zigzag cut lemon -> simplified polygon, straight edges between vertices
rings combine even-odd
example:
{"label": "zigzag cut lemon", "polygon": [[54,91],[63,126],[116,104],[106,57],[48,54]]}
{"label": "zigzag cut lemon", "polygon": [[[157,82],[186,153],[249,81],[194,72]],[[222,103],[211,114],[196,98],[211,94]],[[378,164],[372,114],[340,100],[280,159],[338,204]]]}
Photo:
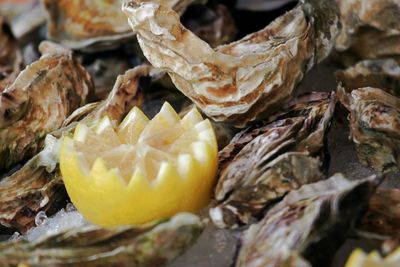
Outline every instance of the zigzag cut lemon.
{"label": "zigzag cut lemon", "polygon": [[210,122],[203,119],[197,110],[193,109],[181,119],[169,104],[165,103],[158,114],[151,121],[135,106],[119,125],[115,125],[107,116],[92,125],[78,124],[72,137],[64,137],[61,150],[60,161],[60,168],[67,191],[73,203],[86,219],[96,224],[107,227],[123,225],[139,224],[158,219],[166,218],[182,211],[195,212],[207,205],[209,201],[215,181],[218,158],[218,152],[216,138]]}

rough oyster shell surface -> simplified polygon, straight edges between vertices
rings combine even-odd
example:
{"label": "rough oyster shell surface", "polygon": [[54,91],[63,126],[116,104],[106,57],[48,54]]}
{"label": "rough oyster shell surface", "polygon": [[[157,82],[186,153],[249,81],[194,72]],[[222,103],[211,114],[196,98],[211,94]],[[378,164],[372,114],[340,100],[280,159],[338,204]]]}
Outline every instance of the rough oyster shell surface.
{"label": "rough oyster shell surface", "polygon": [[182,25],[177,14],[167,6],[150,3],[128,2],[123,7],[133,31],[137,33],[137,38],[145,56],[155,67],[165,69],[171,77],[176,87],[192,100],[206,115],[218,121],[229,121],[242,126],[266,113],[271,113],[277,109],[292,96],[296,84],[311,67],[315,63],[323,59],[329,52],[339,28],[338,10],[335,1],[312,1],[303,2],[295,8],[277,19],[262,30],[249,35],[238,41],[213,49],[205,42],[200,39]]}
{"label": "rough oyster shell surface", "polygon": [[242,240],[242,245],[235,266],[257,267],[266,266],[329,266],[330,258],[345,239],[347,234],[351,228],[367,208],[369,198],[374,188],[370,179],[364,179],[357,181],[349,181],[340,174],[336,174],[327,180],[312,184],[302,186],[299,190],[289,193],[285,198],[266,214],[263,220],[249,227]]}
{"label": "rough oyster shell surface", "polygon": [[366,87],[354,90],[347,94],[343,87],[338,87],[338,96],[340,101],[349,112],[349,119],[351,135],[350,137],[355,143],[359,159],[364,164],[373,168],[378,171],[385,172],[398,171],[400,168],[400,99],[378,88]]}
{"label": "rough oyster shell surface", "polygon": [[301,185],[318,181],[324,178],[323,168],[328,160],[326,148],[326,134],[332,118],[336,101],[335,93],[311,93],[298,97],[287,110],[276,115],[275,121],[257,124],[237,134],[227,146],[219,152],[220,168],[219,180],[215,190],[215,205],[210,211],[210,216],[216,225],[222,227],[232,227],[253,222],[263,214],[268,207],[289,192],[300,187]]}
{"label": "rough oyster shell surface", "polygon": [[39,60],[27,66],[18,76],[15,81],[6,88],[0,95],[0,170],[9,168],[14,164],[35,155],[41,148],[42,142],[46,134],[59,128],[68,115],[81,106],[85,104],[88,96],[93,89],[93,84],[90,76],[79,62],[75,60],[70,51],[56,45],[44,42],[41,46],[43,54]]}
{"label": "rough oyster shell surface", "polygon": [[393,57],[399,60],[400,50],[399,44],[400,40],[400,27],[398,22],[400,21],[400,2],[397,0],[370,0],[366,1],[360,0],[337,0],[341,14],[342,30],[336,41],[336,49],[340,51],[348,50],[341,55],[342,61],[350,61],[350,65],[362,59],[372,59]]}
{"label": "rough oyster shell surface", "polygon": [[55,266],[78,266],[103,267],[115,266],[144,267],[161,266],[169,262],[186,250],[197,238],[201,233],[205,224],[195,215],[181,213],[164,222],[147,224],[143,226],[133,227],[122,227],[114,229],[106,229],[91,225],[76,227],[55,235],[43,236],[38,240],[33,242],[28,242],[23,239],[0,243],[0,265],[12,267],[23,263],[32,267]]}
{"label": "rough oyster shell surface", "polygon": [[400,97],[400,66],[398,62],[393,59],[377,59],[375,60],[365,60],[360,62],[355,65],[344,70],[338,71],[336,73],[337,80],[341,82],[343,87],[348,91],[364,87],[370,87],[379,88],[395,96]]}
{"label": "rough oyster shell surface", "polygon": [[[68,47],[74,49],[81,49],[89,51],[96,50],[104,50],[119,44],[134,36],[128,24],[124,15],[121,11],[121,7],[125,0],[118,0],[114,1],[104,0],[42,0],[47,11],[48,15],[48,35],[50,39],[59,42]],[[155,0],[151,2],[160,2],[174,9],[179,13],[183,13],[187,6],[195,2],[200,2],[195,0],[171,0],[163,1]],[[148,0],[142,0],[143,3]]]}
{"label": "rough oyster shell surface", "polygon": [[4,90],[10,83],[12,83],[22,68],[23,62],[22,55],[20,50],[17,46],[17,44],[9,26],[1,16],[0,19],[0,92]]}
{"label": "rough oyster shell surface", "polygon": [[400,190],[392,188],[389,189],[385,188],[378,188],[371,198],[369,203],[369,207],[367,213],[363,217],[358,227],[360,229],[367,232],[381,235],[389,237],[394,237],[400,240]]}

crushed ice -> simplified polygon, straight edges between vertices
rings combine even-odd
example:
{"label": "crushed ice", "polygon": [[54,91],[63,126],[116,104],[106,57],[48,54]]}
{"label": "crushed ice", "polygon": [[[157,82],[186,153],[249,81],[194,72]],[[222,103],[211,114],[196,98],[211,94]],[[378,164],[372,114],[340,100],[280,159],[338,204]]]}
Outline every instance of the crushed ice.
{"label": "crushed ice", "polygon": [[22,238],[28,241],[33,242],[38,240],[44,236],[54,235],[68,230],[74,228],[81,227],[89,224],[83,217],[75,208],[70,202],[66,207],[66,208],[59,211],[54,215],[50,217],[47,217],[46,213],[42,211],[36,215],[35,220],[36,227],[29,230],[26,234],[21,236],[18,232],[14,233],[9,240],[17,240]]}

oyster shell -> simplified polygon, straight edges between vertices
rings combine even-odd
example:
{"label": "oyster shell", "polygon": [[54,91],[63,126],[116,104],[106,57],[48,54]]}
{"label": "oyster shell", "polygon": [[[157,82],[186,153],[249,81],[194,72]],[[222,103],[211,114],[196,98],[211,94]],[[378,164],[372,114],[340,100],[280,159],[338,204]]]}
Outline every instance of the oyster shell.
{"label": "oyster shell", "polygon": [[400,2],[397,0],[370,0],[366,1],[360,0],[337,0],[340,10],[343,27],[341,33],[337,39],[335,47],[340,51],[348,50],[356,56],[356,62],[360,59],[373,59],[397,56],[398,58],[400,54],[400,48],[398,44],[400,41],[400,27],[398,22],[400,21]]}
{"label": "oyster shell", "polygon": [[382,89],[395,96],[400,97],[400,66],[398,62],[392,59],[378,59],[374,60],[365,60],[358,63],[356,65],[340,71],[336,72],[337,81],[340,81],[347,91],[368,86]]}
{"label": "oyster shell", "polygon": [[163,5],[133,1],[124,4],[123,10],[126,14],[134,32],[138,32],[137,37],[144,54],[151,64],[168,72],[177,88],[187,96],[208,116],[218,121],[230,121],[239,126],[243,126],[249,122],[274,111],[292,96],[296,84],[313,65],[326,57],[332,47],[339,27],[338,10],[335,2],[328,0],[312,0],[303,2],[294,9],[279,18],[263,29],[247,36],[238,41],[213,49],[205,42],[181,25],[177,13]]}
{"label": "oyster shell", "polygon": [[349,181],[340,174],[336,174],[327,180],[312,184],[302,186],[299,190],[289,193],[284,199],[268,212],[262,221],[251,226],[244,235],[236,263],[236,267],[244,266],[248,267],[269,266],[291,266],[295,267],[304,266],[330,266],[330,258],[345,239],[351,228],[367,208],[369,198],[373,191],[374,187],[370,178],[357,181]]}
{"label": "oyster shell", "polygon": [[232,139],[231,143],[219,152],[220,166],[220,177],[215,190],[215,205],[210,211],[211,218],[218,227],[237,227],[238,225],[251,223],[261,216],[269,206],[289,192],[298,188],[304,184],[319,181],[325,177],[322,172],[324,165],[328,161],[325,144],[326,140],[326,134],[332,118],[336,102],[335,93],[311,93],[298,98],[290,108],[276,116],[275,120],[269,123],[260,123],[239,133]]}
{"label": "oyster shell", "polygon": [[345,92],[344,88],[339,86],[338,91],[338,97],[343,106],[350,112],[349,117],[350,129],[351,133],[350,137],[355,143],[359,159],[363,164],[371,167],[378,171],[385,172],[395,171],[400,169],[400,99],[378,88],[366,87],[357,89],[348,94]]}
{"label": "oyster shell", "polygon": [[18,266],[23,263],[32,267],[55,266],[83,266],[92,267],[127,266],[142,267],[161,266],[171,261],[193,244],[202,231],[205,224],[197,216],[190,214],[179,214],[165,222],[148,224],[143,226],[131,227],[122,227],[114,229],[106,229],[91,225],[76,227],[55,235],[45,236],[34,242],[28,242],[24,240],[12,241],[0,243],[0,266]]}
{"label": "oyster shell", "polygon": [[189,8],[182,18],[182,24],[203,40],[208,43],[212,48],[232,41],[237,32],[235,23],[227,7],[221,4],[216,4],[214,5],[194,5]]}
{"label": "oyster shell", "polygon": [[[121,11],[121,6],[126,1],[122,0],[113,1],[97,0],[43,0],[44,5],[48,13],[48,37],[52,40],[59,42],[65,46],[74,49],[80,49],[88,51],[103,50],[119,44],[134,36],[128,24],[124,15]],[[162,2],[182,14],[187,6],[198,0],[170,0],[164,1],[156,0],[152,2]]]}
{"label": "oyster shell", "polygon": [[59,159],[59,145],[58,138],[73,131],[77,120],[94,120],[107,115],[111,118],[120,121],[134,105],[141,106],[143,98],[139,90],[139,82],[141,77],[149,75],[150,70],[150,66],[139,66],[126,72],[125,74],[118,77],[114,87],[107,99],[98,104],[89,104],[75,111],[64,123],[64,127],[53,132],[47,135],[44,148],[21,168],[14,173],[0,180],[0,224],[4,229],[11,228],[23,233],[33,226],[35,215],[41,210],[51,214],[56,208],[60,208],[59,202],[66,199],[65,190],[63,185],[58,167]]}
{"label": "oyster shell", "polygon": [[0,16],[0,92],[3,91],[6,86],[13,82],[22,68],[23,62],[21,51],[19,49],[16,41],[12,33],[10,28],[3,18]]}
{"label": "oyster shell", "polygon": [[69,115],[76,109],[86,103],[87,97],[93,89],[91,78],[84,68],[73,57],[70,51],[49,42],[43,42],[40,46],[43,55],[39,60],[26,67],[18,76],[15,81],[0,94],[0,171],[9,168],[14,164],[30,157],[37,153],[42,148],[42,142],[46,134],[60,127],[65,119]]}
{"label": "oyster shell", "polygon": [[359,225],[358,224],[358,229],[372,233],[382,235],[391,238],[396,238],[400,240],[400,190],[392,188],[390,189],[379,188],[371,198],[369,202],[369,207],[367,213],[363,217]]}

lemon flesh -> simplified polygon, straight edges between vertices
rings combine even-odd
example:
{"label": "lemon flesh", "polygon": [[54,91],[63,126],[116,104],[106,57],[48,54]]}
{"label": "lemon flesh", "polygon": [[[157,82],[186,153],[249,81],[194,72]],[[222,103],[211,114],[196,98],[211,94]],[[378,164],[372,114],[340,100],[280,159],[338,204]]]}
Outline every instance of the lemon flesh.
{"label": "lemon flesh", "polygon": [[72,137],[64,137],[60,157],[60,168],[67,191],[73,203],[86,219],[101,226],[108,227],[146,223],[153,220],[166,218],[183,211],[195,212],[207,205],[210,199],[214,184],[218,165],[218,152],[216,138],[210,122],[203,119],[195,108],[181,119],[169,104],[165,103],[158,114],[151,121],[135,106],[119,125],[115,125],[107,116],[92,125],[78,124]]}
{"label": "lemon flesh", "polygon": [[400,266],[400,248],[399,248],[390,254],[383,258],[381,256],[378,252],[374,251],[367,255],[367,254],[360,249],[356,249],[351,255],[345,266],[346,267],[396,267]]}

